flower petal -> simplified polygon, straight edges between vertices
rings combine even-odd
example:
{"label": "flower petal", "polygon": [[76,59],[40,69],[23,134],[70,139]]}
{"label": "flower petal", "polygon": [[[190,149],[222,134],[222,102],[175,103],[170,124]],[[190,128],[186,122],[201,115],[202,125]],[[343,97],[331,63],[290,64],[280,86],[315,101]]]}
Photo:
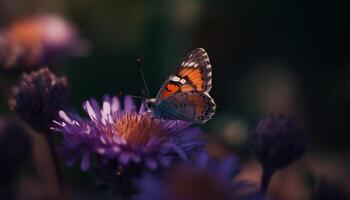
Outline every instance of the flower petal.
{"label": "flower petal", "polygon": [[132,97],[130,96],[126,96],[124,99],[124,111],[127,112],[132,112],[136,111],[136,107]]}
{"label": "flower petal", "polygon": [[70,155],[66,161],[67,166],[73,166],[79,158],[80,154],[76,153],[70,153]]}
{"label": "flower petal", "polygon": [[90,157],[88,152],[84,152],[82,158],[81,164],[81,168],[83,171],[87,171],[89,169],[90,165]]}
{"label": "flower petal", "polygon": [[117,113],[115,112],[119,111],[120,107],[120,103],[118,98],[117,97],[113,97],[112,100],[112,105],[111,110],[112,108],[112,113]]}
{"label": "flower petal", "polygon": [[145,161],[148,168],[152,170],[156,170],[158,168],[158,164],[154,159],[150,158],[146,158]]}
{"label": "flower petal", "polygon": [[129,163],[130,157],[128,153],[122,153],[121,155],[120,153],[119,160],[121,163],[121,164],[125,165]]}
{"label": "flower petal", "polygon": [[139,111],[139,114],[141,114],[145,112],[146,110],[145,103],[146,102],[142,101]]}

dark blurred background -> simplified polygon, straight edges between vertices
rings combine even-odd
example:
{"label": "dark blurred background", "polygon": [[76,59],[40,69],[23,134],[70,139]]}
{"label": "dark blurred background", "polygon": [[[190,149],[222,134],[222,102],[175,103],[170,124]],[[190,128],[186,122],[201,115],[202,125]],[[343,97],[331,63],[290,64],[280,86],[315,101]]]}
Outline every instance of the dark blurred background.
{"label": "dark blurred background", "polygon": [[[348,174],[333,174],[346,172],[349,166],[349,137],[350,130],[348,114],[350,110],[350,1],[298,1],[218,0],[214,1],[204,0],[133,1],[53,0],[49,1],[31,0],[0,0],[0,26],[5,27],[16,19],[29,15],[45,13],[60,14],[78,27],[81,35],[90,42],[91,48],[89,56],[70,59],[66,63],[51,67],[59,74],[68,76],[73,104],[76,109],[80,109],[81,101],[92,97],[101,98],[105,94],[125,94],[142,95],[143,83],[135,59],[142,58],[146,79],[152,95],[156,96],[158,90],[166,78],[188,52],[198,47],[203,47],[208,52],[213,68],[213,88],[211,92],[218,106],[217,113],[203,128],[215,139],[214,151],[223,147],[227,151],[237,152],[249,161],[251,156],[247,147],[247,135],[261,117],[271,113],[284,113],[294,116],[304,127],[312,142],[306,161],[310,166],[325,166],[326,170],[317,168],[316,172],[327,174],[335,180],[342,176],[350,178]],[[67,177],[82,176],[89,180],[83,181],[78,178],[68,178],[74,185],[90,187],[89,175],[81,175],[80,170],[68,168]],[[6,97],[2,93],[0,113],[9,113]]]}

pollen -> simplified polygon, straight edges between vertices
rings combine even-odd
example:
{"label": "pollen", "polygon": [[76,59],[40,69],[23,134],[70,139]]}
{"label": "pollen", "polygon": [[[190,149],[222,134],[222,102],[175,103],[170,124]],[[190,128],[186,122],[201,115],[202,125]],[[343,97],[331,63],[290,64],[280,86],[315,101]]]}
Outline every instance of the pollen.
{"label": "pollen", "polygon": [[161,134],[166,131],[166,128],[161,125],[158,119],[155,119],[150,116],[146,114],[142,114],[126,113],[125,116],[117,120],[115,124],[117,133],[123,138],[124,138],[127,143],[142,144],[146,144],[152,139],[162,139],[165,134]]}

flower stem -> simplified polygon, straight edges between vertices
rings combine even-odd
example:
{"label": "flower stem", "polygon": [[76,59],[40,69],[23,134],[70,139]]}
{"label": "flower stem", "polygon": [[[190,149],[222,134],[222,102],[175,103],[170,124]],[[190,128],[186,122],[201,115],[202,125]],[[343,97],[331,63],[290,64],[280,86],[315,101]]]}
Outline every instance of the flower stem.
{"label": "flower stem", "polygon": [[261,181],[261,192],[265,195],[267,191],[271,178],[274,172],[274,170],[272,170],[269,168],[263,167],[263,173]]}
{"label": "flower stem", "polygon": [[62,193],[63,193],[64,189],[62,175],[59,165],[58,159],[54,144],[51,134],[48,132],[45,134],[44,134],[48,145],[49,147],[50,152],[54,166],[55,170],[55,172],[58,183],[59,188]]}

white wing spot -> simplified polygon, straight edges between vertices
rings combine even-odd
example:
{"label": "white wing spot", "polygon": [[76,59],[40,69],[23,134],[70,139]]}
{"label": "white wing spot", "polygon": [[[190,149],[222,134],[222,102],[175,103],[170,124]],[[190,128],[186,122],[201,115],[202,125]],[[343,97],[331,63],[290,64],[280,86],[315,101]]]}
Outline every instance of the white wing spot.
{"label": "white wing spot", "polygon": [[189,63],[188,67],[191,67],[197,63],[194,62],[190,62],[192,63]]}
{"label": "white wing spot", "polygon": [[186,61],[184,67],[191,67],[191,63],[187,62]]}
{"label": "white wing spot", "polygon": [[185,79],[181,79],[180,82],[181,84],[185,84],[186,82],[186,80]]}
{"label": "white wing spot", "polygon": [[174,76],[171,80],[175,82],[179,82],[180,80],[181,79],[177,76]]}

